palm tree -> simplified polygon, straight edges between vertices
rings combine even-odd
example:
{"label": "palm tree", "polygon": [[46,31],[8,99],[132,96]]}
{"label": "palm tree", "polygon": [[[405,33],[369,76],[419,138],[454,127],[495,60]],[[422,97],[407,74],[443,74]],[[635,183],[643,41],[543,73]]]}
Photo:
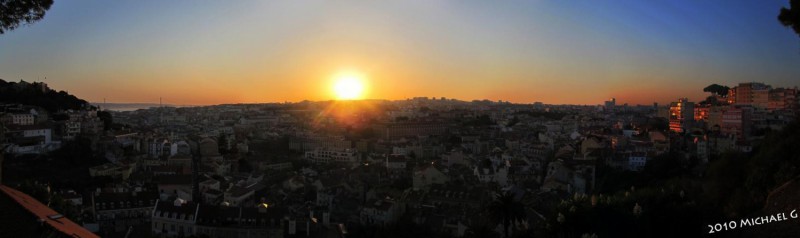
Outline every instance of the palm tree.
{"label": "palm tree", "polygon": [[503,193],[496,193],[495,198],[489,206],[489,213],[492,218],[503,225],[504,229],[504,237],[509,238],[509,229],[512,223],[522,221],[526,215],[524,205],[520,202],[515,200],[513,194],[509,192]]}

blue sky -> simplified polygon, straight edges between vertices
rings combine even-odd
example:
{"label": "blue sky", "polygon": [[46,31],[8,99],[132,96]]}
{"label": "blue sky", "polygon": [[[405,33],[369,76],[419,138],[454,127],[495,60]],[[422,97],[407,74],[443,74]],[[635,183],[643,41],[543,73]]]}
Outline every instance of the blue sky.
{"label": "blue sky", "polygon": [[45,81],[55,88],[63,89],[91,101],[132,102],[155,102],[160,97],[174,104],[202,104],[314,100],[331,99],[329,77],[343,71],[357,71],[367,75],[369,85],[366,97],[393,99],[421,96],[556,103],[597,104],[610,97],[626,102],[647,104],[681,97],[702,100],[702,87],[712,83],[732,85],[739,82],[756,81],[779,86],[796,86],[800,78],[800,38],[775,20],[779,9],[789,2],[780,0],[742,1],[707,0],[703,1],[624,0],[614,1],[301,1],[56,1],[43,20],[0,36],[0,78],[7,80]]}

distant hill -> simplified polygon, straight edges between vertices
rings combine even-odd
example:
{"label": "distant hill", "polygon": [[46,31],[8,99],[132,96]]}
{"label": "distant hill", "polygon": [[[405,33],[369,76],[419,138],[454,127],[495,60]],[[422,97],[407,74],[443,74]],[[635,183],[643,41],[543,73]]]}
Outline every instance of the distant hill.
{"label": "distant hill", "polygon": [[21,104],[38,106],[50,112],[56,112],[69,109],[76,110],[84,108],[89,108],[93,107],[88,102],[68,93],[64,91],[56,91],[51,89],[44,83],[36,82],[30,83],[25,81],[15,82],[6,82],[0,78],[0,103],[5,104]]}

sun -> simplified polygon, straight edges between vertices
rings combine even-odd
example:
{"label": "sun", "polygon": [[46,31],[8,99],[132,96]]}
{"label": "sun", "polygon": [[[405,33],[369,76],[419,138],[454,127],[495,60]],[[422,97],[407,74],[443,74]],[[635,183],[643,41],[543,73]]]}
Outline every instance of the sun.
{"label": "sun", "polygon": [[334,81],[333,90],[337,99],[342,100],[352,100],[361,99],[365,88],[364,84],[364,80],[362,76],[357,74],[349,73],[347,74],[341,74],[335,77],[334,76]]}

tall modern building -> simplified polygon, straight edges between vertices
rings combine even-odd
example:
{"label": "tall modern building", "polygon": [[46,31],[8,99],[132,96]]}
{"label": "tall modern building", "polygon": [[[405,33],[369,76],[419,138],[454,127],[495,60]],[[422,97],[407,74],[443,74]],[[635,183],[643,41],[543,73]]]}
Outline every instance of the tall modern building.
{"label": "tall modern building", "polygon": [[679,98],[677,102],[670,103],[669,112],[669,122],[670,130],[676,132],[685,132],[690,128],[694,121],[694,102],[689,102],[687,98]]}

